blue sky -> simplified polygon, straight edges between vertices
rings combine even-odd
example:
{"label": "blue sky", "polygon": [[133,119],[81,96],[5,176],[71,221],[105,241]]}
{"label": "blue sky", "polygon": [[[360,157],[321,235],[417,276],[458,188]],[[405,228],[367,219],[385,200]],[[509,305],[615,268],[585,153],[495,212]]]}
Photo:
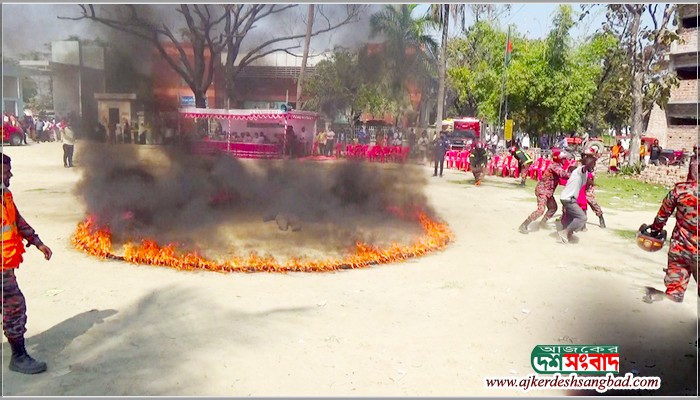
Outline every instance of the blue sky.
{"label": "blue sky", "polygon": [[[501,26],[505,29],[508,24],[514,25],[519,33],[524,35],[529,38],[534,39],[546,37],[552,27],[552,20],[559,5],[565,3],[511,3],[511,9],[510,14],[505,16],[501,22]],[[605,19],[605,12],[604,7],[600,6],[590,15],[574,27],[571,33],[574,38],[578,39],[591,34],[602,25]],[[421,4],[415,12],[422,13],[428,9],[429,4]],[[580,9],[580,3],[569,3],[572,7],[576,16]],[[472,21],[471,16],[467,16],[467,22]]]}

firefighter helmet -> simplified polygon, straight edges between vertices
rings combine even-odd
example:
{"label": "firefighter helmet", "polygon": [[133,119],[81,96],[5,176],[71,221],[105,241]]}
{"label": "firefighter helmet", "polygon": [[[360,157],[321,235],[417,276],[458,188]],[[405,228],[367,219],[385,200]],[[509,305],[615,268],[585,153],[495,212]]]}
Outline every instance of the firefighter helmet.
{"label": "firefighter helmet", "polygon": [[666,239],[667,233],[665,229],[659,232],[652,231],[650,226],[646,224],[642,224],[637,232],[636,236],[636,240],[638,247],[645,251],[652,252],[656,252],[662,248]]}
{"label": "firefighter helmet", "polygon": [[598,157],[598,151],[596,147],[592,147],[592,146],[585,149],[582,154],[585,155],[596,157]]}

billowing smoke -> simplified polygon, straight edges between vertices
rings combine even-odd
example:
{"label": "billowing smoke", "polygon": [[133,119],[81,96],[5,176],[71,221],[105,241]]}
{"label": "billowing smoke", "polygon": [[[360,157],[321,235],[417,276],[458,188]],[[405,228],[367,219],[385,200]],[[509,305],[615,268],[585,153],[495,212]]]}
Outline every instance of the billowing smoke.
{"label": "billowing smoke", "polygon": [[[192,155],[172,147],[118,146],[87,143],[79,149],[84,176],[77,188],[78,194],[84,199],[88,213],[111,229],[115,243],[153,239],[160,244],[175,242],[182,244],[185,249],[199,251],[210,256],[224,256],[233,251],[242,256],[253,250],[263,254],[321,256],[343,253],[353,248],[357,240],[377,245],[387,245],[393,242],[409,244],[423,232],[416,221],[400,217],[392,210],[396,208],[407,210],[417,208],[430,212],[423,190],[426,182],[423,174],[412,166],[392,164],[295,162],[281,161],[242,161],[226,155],[212,156]],[[274,220],[275,216],[298,221],[300,230],[282,230]]]}

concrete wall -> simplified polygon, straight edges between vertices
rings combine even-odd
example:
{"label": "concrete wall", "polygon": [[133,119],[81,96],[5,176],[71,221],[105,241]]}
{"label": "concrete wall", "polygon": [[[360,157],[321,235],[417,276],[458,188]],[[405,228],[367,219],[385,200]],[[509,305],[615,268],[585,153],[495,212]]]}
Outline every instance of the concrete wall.
{"label": "concrete wall", "polygon": [[22,96],[22,87],[21,76],[22,76],[20,68],[15,65],[7,64],[3,64],[2,73],[2,110],[19,116],[23,116],[24,104]]}
{"label": "concrete wall", "polygon": [[79,92],[80,82],[78,68],[66,68],[53,71],[53,97],[54,111],[56,116],[67,116],[70,112],[80,116],[80,90]]}

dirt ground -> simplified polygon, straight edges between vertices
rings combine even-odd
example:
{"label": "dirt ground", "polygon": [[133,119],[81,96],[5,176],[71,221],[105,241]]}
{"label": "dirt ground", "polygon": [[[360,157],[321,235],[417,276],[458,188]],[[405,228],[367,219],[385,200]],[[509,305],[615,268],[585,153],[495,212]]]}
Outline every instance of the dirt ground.
{"label": "dirt ground", "polygon": [[[327,274],[222,274],[206,272],[179,272],[172,269],[99,260],[76,251],[69,242],[77,223],[84,218],[84,207],[72,191],[81,176],[79,145],[76,151],[76,168],[66,169],[61,166],[61,145],[54,142],[2,149],[13,158],[12,190],[20,211],[55,253],[49,263],[32,247],[16,275],[28,302],[28,349],[34,357],[48,362],[49,371],[33,377],[8,371],[9,345],[2,339],[2,395],[59,395],[308,396],[516,396],[577,394],[560,390],[519,391],[486,389],[485,377],[524,377],[533,372],[529,354],[537,344],[619,344],[622,371],[663,378],[660,391],[648,394],[686,395],[697,394],[697,302],[693,288],[682,305],[664,301],[648,305],[641,301],[645,285],[662,289],[666,252],[645,253],[612,229],[634,229],[653,220],[655,211],[605,210],[608,229],[600,229],[591,213],[587,232],[578,234],[579,242],[567,245],[557,243],[553,229],[521,235],[516,228],[535,207],[534,190],[517,188],[514,179],[488,177],[480,188],[471,185],[471,174],[448,170],[443,178],[431,178],[426,191],[431,203],[455,233],[455,240],[445,250],[401,263]],[[432,174],[426,166],[417,173]]]}

